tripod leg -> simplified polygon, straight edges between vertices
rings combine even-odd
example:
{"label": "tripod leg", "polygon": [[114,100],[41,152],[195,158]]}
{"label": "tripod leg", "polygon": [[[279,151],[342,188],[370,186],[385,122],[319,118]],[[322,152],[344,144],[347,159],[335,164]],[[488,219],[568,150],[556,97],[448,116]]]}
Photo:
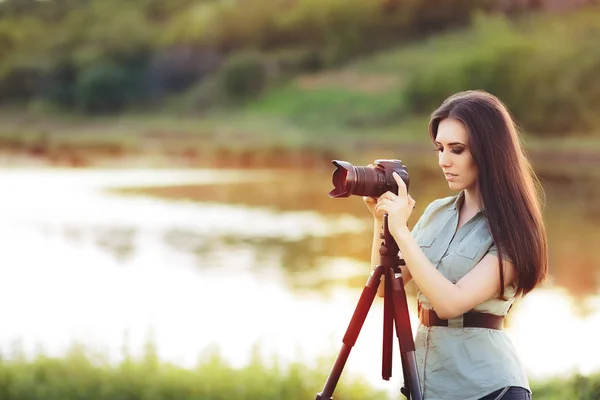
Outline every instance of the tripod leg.
{"label": "tripod leg", "polygon": [[399,344],[403,369],[405,387],[402,391],[405,396],[409,399],[418,400],[422,399],[416,365],[415,346],[410,321],[407,300],[401,273],[395,274],[392,269],[386,272],[386,279],[391,281],[393,303],[394,305],[394,316],[396,332]]}
{"label": "tripod leg", "polygon": [[[393,337],[394,321],[394,309],[393,298],[389,294],[391,291],[391,287],[392,281],[386,277],[385,281],[384,279],[385,289],[383,315],[383,328],[382,351],[382,378],[385,380],[389,380],[392,375]],[[384,271],[384,275],[388,275],[386,271]]]}
{"label": "tripod leg", "polygon": [[366,318],[366,317],[376,295],[383,271],[383,266],[377,266],[372,274],[369,278],[362,292],[355,310],[343,339],[343,344],[325,384],[322,392],[318,393],[315,400],[331,400],[333,392],[338,382],[351,350],[354,345]]}

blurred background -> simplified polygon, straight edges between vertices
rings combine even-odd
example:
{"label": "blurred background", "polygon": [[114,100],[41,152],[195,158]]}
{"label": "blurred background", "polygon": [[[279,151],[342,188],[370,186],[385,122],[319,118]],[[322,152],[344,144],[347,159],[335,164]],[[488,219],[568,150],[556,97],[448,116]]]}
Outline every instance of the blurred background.
{"label": "blurred background", "polygon": [[[0,5],[0,211],[1,262],[0,399],[112,399],[311,399],[324,385],[369,272],[372,220],[360,197],[329,199],[334,158],[365,166],[378,158],[400,158],[409,168],[411,195],[418,201],[411,225],[433,199],[450,195],[427,137],[428,116],[448,95],[464,89],[485,89],[503,99],[518,121],[525,146],[545,192],[545,219],[549,235],[551,279],[513,307],[506,329],[520,353],[537,399],[600,399],[600,267],[598,245],[600,233],[600,6],[593,0],[259,0],[1,0]],[[401,399],[402,372],[396,345],[392,380],[381,380],[381,300],[376,298],[335,392],[336,399]],[[412,329],[416,330],[414,287],[408,289]]]}

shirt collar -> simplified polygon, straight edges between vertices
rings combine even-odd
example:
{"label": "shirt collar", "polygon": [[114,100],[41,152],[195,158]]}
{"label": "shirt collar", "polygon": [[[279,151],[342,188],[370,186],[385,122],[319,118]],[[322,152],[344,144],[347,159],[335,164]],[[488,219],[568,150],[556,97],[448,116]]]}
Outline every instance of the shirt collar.
{"label": "shirt collar", "polygon": [[[457,195],[456,195],[454,200],[451,206],[449,207],[448,207],[447,211],[454,211],[458,212],[463,204],[465,195],[464,190],[460,190],[462,191]],[[480,213],[485,213],[485,209],[483,208],[478,211],[476,215]]]}
{"label": "shirt collar", "polygon": [[448,211],[459,211],[464,201],[464,190],[462,190],[455,198],[453,202],[451,207],[448,208]]}

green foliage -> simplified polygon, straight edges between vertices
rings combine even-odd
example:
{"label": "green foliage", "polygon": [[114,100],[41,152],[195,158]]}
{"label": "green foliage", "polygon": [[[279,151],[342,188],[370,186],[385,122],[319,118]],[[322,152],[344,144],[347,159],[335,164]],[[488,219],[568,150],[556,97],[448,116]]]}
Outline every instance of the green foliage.
{"label": "green foliage", "polygon": [[[530,31],[524,31],[518,26],[502,17],[492,18],[480,16],[475,22],[470,41],[465,41],[460,48],[456,47],[430,55],[428,63],[412,73],[406,87],[406,100],[414,112],[425,112],[433,110],[450,94],[467,89],[483,89],[495,94],[507,104],[523,127],[529,132],[547,135],[590,131],[597,119],[596,111],[600,105],[600,88],[593,76],[600,71],[600,53],[593,50],[597,45],[596,38],[600,33],[600,9],[562,18],[542,19],[529,26]],[[554,29],[546,29],[547,24]],[[577,32],[582,25],[586,27]],[[595,19],[588,16],[595,15]]]}
{"label": "green foliage", "polygon": [[489,11],[493,10],[498,2],[491,0],[467,0],[457,1],[435,0],[429,0],[427,1],[411,1],[407,2],[407,10],[410,14],[411,28],[411,32],[426,34],[430,32],[434,32],[443,28],[467,24],[471,16],[476,13]]}
{"label": "green foliage", "polygon": [[77,68],[71,63],[65,62],[67,63],[56,65],[50,73],[46,77],[45,87],[43,91],[43,98],[48,101],[61,107],[73,107],[76,103],[75,95],[78,73]]}
{"label": "green foliage", "polygon": [[93,65],[82,72],[77,81],[75,89],[75,96],[76,102],[83,110],[93,113],[101,113],[119,111],[123,109],[130,99],[131,93],[131,80],[125,69],[118,64],[105,62],[101,64]]}
{"label": "green foliage", "polygon": [[523,36],[516,32],[504,18],[479,18],[476,23],[471,34],[470,41],[465,41],[462,49],[454,47],[430,55],[427,63],[423,63],[419,69],[415,70],[411,76],[405,89],[407,99],[414,112],[428,112],[435,108],[449,95],[468,88],[480,88],[496,93],[499,89],[506,88],[508,92],[514,89],[515,83],[513,82],[522,71],[519,64],[528,54],[532,50]]}
{"label": "green foliage", "polygon": [[[147,343],[145,352],[140,359],[134,359],[124,351],[124,360],[117,364],[109,363],[102,355],[92,353],[81,346],[75,345],[62,359],[39,355],[33,360],[27,359],[18,348],[8,357],[4,356],[0,359],[0,398],[7,400],[37,399],[50,400],[232,400],[238,399],[297,400],[312,398],[321,390],[329,372],[333,359],[321,359],[315,368],[293,363],[284,367],[275,359],[268,363],[260,356],[259,348],[254,348],[249,364],[240,368],[235,368],[228,364],[216,349],[209,349],[202,355],[196,367],[188,369],[160,361],[155,346]],[[577,375],[566,378],[531,382],[535,400],[560,400],[565,399],[594,400],[600,398],[600,373],[587,376]],[[358,378],[343,373],[334,393],[336,399],[345,400],[384,399],[388,398],[384,392],[374,389]]]}
{"label": "green foliage", "polygon": [[594,400],[600,398],[600,373],[588,376],[576,375],[564,380],[554,379],[542,382],[534,382],[532,385],[533,397],[542,400],[560,400],[565,399]]}
{"label": "green foliage", "polygon": [[[83,349],[75,349],[63,359],[38,356],[33,362],[22,359],[0,361],[0,397],[4,400],[38,399],[49,400],[196,400],[274,399],[299,400],[313,397],[320,391],[327,376],[327,369],[323,366],[315,370],[298,364],[282,367],[275,363],[269,367],[256,354],[248,366],[237,369],[229,366],[217,352],[207,354],[195,369],[186,369],[158,361],[155,349],[149,346],[147,353],[140,361],[127,357],[118,365],[112,366],[100,357],[87,355]],[[345,381],[343,377],[336,391],[336,398],[344,400],[385,399],[384,393],[371,388],[359,380]]]}
{"label": "green foliage", "polygon": [[[267,88],[276,90],[257,106],[259,110],[285,108],[284,117],[318,124],[339,122],[342,127],[395,122],[410,115],[427,114],[449,95],[460,90],[483,88],[501,97],[527,131],[543,135],[590,132],[597,126],[600,103],[600,58],[596,39],[600,34],[600,10],[592,5],[578,12],[524,16],[489,15],[492,9],[498,10],[498,0],[409,0],[169,0],[133,0],[116,5],[102,0],[5,0],[0,2],[0,100],[4,103],[45,101],[69,109],[90,112],[116,112],[130,106],[138,109],[152,105],[177,104],[172,95],[178,92],[199,110],[231,104],[232,100],[254,98]],[[380,51],[371,61],[371,74],[396,74],[403,83],[366,94],[349,86],[335,94],[332,87],[318,93],[304,93],[293,86],[282,90],[277,86],[302,73],[320,71]],[[469,25],[473,27],[422,40],[437,31]],[[411,42],[388,55],[382,49]],[[270,107],[275,97],[283,98],[283,105]],[[331,117],[317,123],[319,112]],[[310,100],[321,107],[306,104]]]}
{"label": "green foliage", "polygon": [[326,68],[326,61],[325,56],[322,52],[315,48],[307,47],[309,48],[296,48],[280,51],[271,55],[272,62],[279,72],[284,75],[291,76],[306,72],[316,72]]}
{"label": "green foliage", "polygon": [[305,37],[309,44],[326,48],[330,64],[334,64],[366,49],[369,45],[373,46],[373,37],[366,32],[376,33],[378,22],[383,22],[384,17],[379,3],[375,1],[319,0],[298,0],[295,5],[284,12],[278,20],[278,27],[285,37]]}
{"label": "green foliage", "polygon": [[[36,66],[46,84],[42,93],[46,100],[55,101],[62,106],[90,110],[119,110],[124,96],[112,94],[106,99],[93,100],[91,93],[100,86],[106,87],[109,80],[119,78],[118,68],[130,69],[121,60],[148,53],[148,63],[157,56],[182,47],[190,49],[195,53],[189,60],[197,60],[214,51],[218,59],[232,57],[224,72],[226,90],[235,96],[246,96],[261,90],[263,69],[248,56],[237,56],[253,48],[264,54],[287,54],[274,62],[283,76],[337,64],[360,54],[384,47],[423,30],[418,20],[430,18],[424,6],[427,0],[415,0],[410,2],[346,0],[186,0],[134,0],[115,4],[100,0],[55,0],[49,1],[5,0],[0,2],[0,83],[6,96],[30,98],[34,93],[27,87],[29,79],[23,78],[23,65]],[[176,91],[188,89],[207,74],[203,66],[200,73],[192,69],[181,72],[186,87],[174,85]],[[431,28],[462,24],[465,18],[455,13],[446,15],[440,14]],[[66,64],[73,66],[78,80],[77,88],[68,80],[62,88],[60,79]],[[168,96],[172,91],[167,84],[165,91],[137,92],[136,97],[155,100],[157,95]],[[453,0],[465,14],[481,7],[462,0]],[[159,82],[172,80],[169,74],[174,71],[167,68],[151,78]],[[14,76],[18,78],[9,90],[5,81]],[[84,104],[75,104],[80,98]],[[387,3],[401,5],[391,7]]]}
{"label": "green foliage", "polygon": [[40,92],[41,80],[44,72],[35,66],[23,65],[15,65],[11,70],[6,73],[4,79],[0,80],[0,102],[5,102],[9,101],[12,103],[31,99]]}
{"label": "green foliage", "polygon": [[263,57],[258,52],[244,52],[231,56],[220,69],[220,74],[221,82],[226,93],[234,98],[247,98],[258,95],[266,86],[268,77],[266,68]]}
{"label": "green foliage", "polygon": [[310,89],[303,89],[296,86],[288,86],[281,89],[271,91],[246,108],[248,112],[279,115],[297,125],[318,130],[333,126],[352,128],[367,126],[373,126],[386,123],[391,119],[395,120],[401,116],[404,107],[402,93],[394,89],[384,92],[377,92],[373,93],[356,91],[334,87],[325,87]]}

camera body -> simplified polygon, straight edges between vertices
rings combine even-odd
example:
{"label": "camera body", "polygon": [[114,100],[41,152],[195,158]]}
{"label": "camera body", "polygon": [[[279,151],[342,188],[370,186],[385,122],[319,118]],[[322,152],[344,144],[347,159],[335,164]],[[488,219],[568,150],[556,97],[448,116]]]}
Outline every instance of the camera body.
{"label": "camera body", "polygon": [[398,193],[398,186],[392,174],[396,171],[406,185],[408,190],[409,180],[409,175],[406,167],[401,160],[393,159],[377,159],[374,166],[362,166],[356,167],[346,161],[334,160],[331,162],[337,167],[332,176],[332,181],[334,188],[328,195],[333,198],[343,198],[355,195],[377,197],[388,191]]}

